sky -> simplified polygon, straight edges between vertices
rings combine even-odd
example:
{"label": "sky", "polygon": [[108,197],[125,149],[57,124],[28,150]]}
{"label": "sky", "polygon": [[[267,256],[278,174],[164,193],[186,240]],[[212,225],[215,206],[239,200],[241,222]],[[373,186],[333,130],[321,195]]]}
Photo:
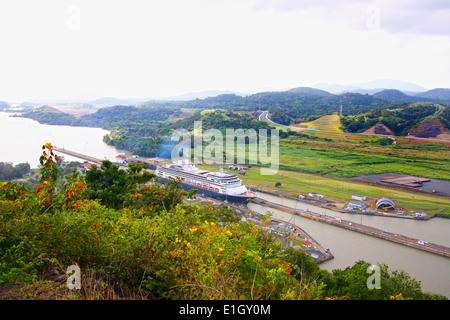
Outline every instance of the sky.
{"label": "sky", "polygon": [[49,100],[86,100],[107,97],[143,99],[153,97],[163,97],[210,90],[227,90],[246,92],[269,89],[280,90],[323,83],[351,84],[383,79],[392,79],[411,82],[429,89],[450,87],[450,1],[443,0],[201,0],[17,0],[0,2],[0,99],[13,102]]}

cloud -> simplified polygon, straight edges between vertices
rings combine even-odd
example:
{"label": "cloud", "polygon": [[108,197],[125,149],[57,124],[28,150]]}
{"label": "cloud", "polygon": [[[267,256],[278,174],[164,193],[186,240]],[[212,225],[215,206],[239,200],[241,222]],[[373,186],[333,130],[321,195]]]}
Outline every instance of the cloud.
{"label": "cloud", "polygon": [[431,0],[427,1],[417,0],[347,0],[341,1],[327,0],[254,0],[252,8],[257,11],[270,10],[283,12],[290,11],[306,11],[320,18],[330,21],[345,22],[355,29],[370,29],[374,18],[380,23],[376,26],[388,32],[399,33],[430,34],[450,36],[450,1],[446,0]]}

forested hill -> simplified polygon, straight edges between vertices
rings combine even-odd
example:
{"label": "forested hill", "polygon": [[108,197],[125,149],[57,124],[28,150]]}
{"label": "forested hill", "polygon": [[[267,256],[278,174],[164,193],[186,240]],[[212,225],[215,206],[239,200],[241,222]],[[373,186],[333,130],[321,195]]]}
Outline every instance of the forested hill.
{"label": "forested hill", "polygon": [[132,127],[152,124],[168,120],[171,116],[175,116],[182,112],[176,107],[171,108],[159,107],[147,107],[125,106],[117,106],[102,108],[91,114],[87,114],[80,117],[76,117],[70,114],[64,113],[55,108],[44,106],[21,115],[21,117],[31,118],[41,123],[53,125],[68,125],[75,126],[96,127],[110,130],[115,129],[122,128],[126,126]]}
{"label": "forested hill", "polygon": [[298,87],[286,91],[270,92],[263,92],[246,96],[242,96],[234,94],[224,94],[213,97],[183,101],[149,101],[136,106],[118,106],[100,109],[95,113],[76,118],[72,116],[53,113],[49,108],[39,109],[23,115],[44,123],[103,127],[110,130],[117,123],[139,123],[149,118],[153,121],[164,121],[180,112],[181,108],[194,109],[222,109],[234,111],[249,111],[268,110],[274,122],[287,125],[311,120],[310,117],[317,117],[340,112],[342,105],[342,112],[344,116],[352,116],[378,110],[403,108],[412,103],[421,102],[432,102],[450,106],[450,89],[436,89],[412,96],[397,90],[388,89],[378,92],[373,95],[349,92],[340,94],[332,94],[326,91],[307,87]]}
{"label": "forested hill", "polygon": [[113,106],[115,107],[102,108],[94,113],[85,115],[76,119],[71,125],[77,126],[100,127],[106,129],[112,129],[127,126],[145,125],[150,123],[166,121],[172,116],[177,115],[181,112],[179,108],[147,107],[125,106]]}
{"label": "forested hill", "polygon": [[414,103],[402,108],[394,109],[383,109],[373,110],[367,113],[354,116],[341,117],[342,131],[355,133],[365,131],[379,123],[383,124],[397,136],[404,136],[408,134],[422,122],[427,119],[434,119],[440,122],[446,129],[450,130],[450,107],[432,103],[420,102],[422,103]]}
{"label": "forested hill", "polygon": [[194,129],[194,121],[201,121],[202,126],[202,130],[215,129],[221,130],[224,134],[226,129],[256,129],[254,130],[263,129],[268,129],[269,127],[267,123],[258,121],[250,115],[243,113],[238,113],[227,110],[219,109],[215,110],[208,110],[200,111],[184,119],[177,121],[171,125],[172,130],[182,128],[191,131]]}
{"label": "forested hill", "polygon": [[147,102],[143,105],[156,107],[163,105],[167,107],[174,106],[185,108],[212,109],[223,109],[235,111],[247,111],[268,110],[272,116],[272,120],[278,123],[287,124],[301,122],[312,116],[318,116],[330,114],[340,111],[340,106],[342,105],[344,115],[353,115],[368,112],[374,109],[393,108],[407,106],[407,102],[393,102],[377,98],[369,94],[347,93],[336,95],[320,90],[302,87],[280,92],[263,92],[247,96],[240,96],[233,94],[227,94],[209,98],[175,102],[169,102],[153,101]]}

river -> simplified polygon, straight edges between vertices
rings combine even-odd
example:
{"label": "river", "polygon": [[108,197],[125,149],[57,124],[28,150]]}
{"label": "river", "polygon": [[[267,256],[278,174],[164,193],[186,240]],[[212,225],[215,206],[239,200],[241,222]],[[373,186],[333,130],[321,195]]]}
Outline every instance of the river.
{"label": "river", "polygon": [[[335,258],[320,265],[324,269],[330,271],[334,269],[343,269],[352,265],[359,260],[364,260],[373,264],[379,264],[383,263],[389,266],[390,270],[403,270],[420,282],[424,292],[437,293],[450,297],[450,259],[437,255],[348,230],[291,214],[256,204],[249,203],[249,209],[262,213],[269,211],[274,213],[273,217],[297,224],[324,247],[330,249]],[[436,218],[426,221],[370,216],[336,212],[300,202],[258,192],[258,196],[268,201],[299,209],[309,210],[317,213],[321,213],[351,221],[364,224],[388,231],[444,245],[450,247],[450,219]]]}
{"label": "river", "polygon": [[[0,112],[0,162],[11,162],[15,164],[28,162],[32,168],[37,168],[39,164],[39,158],[42,153],[42,147],[46,142],[50,142],[55,146],[80,153],[89,155],[101,159],[107,159],[112,161],[116,161],[115,157],[122,152],[111,146],[106,145],[103,141],[103,136],[109,133],[109,131],[98,128],[77,127],[49,125],[40,124],[36,121],[28,118],[10,117],[12,113]],[[84,161],[67,155],[63,155],[66,161]]]}

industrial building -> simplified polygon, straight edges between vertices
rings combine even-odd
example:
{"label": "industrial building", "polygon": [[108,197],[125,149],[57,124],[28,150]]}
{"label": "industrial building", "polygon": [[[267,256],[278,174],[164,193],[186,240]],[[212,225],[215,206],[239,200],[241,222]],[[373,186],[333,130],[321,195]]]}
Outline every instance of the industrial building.
{"label": "industrial building", "polygon": [[348,209],[353,210],[357,209],[361,210],[365,210],[366,208],[366,204],[362,202],[350,200],[348,203]]}
{"label": "industrial building", "polygon": [[392,199],[386,198],[380,198],[376,203],[376,209],[388,210],[393,210],[397,207],[396,206]]}

